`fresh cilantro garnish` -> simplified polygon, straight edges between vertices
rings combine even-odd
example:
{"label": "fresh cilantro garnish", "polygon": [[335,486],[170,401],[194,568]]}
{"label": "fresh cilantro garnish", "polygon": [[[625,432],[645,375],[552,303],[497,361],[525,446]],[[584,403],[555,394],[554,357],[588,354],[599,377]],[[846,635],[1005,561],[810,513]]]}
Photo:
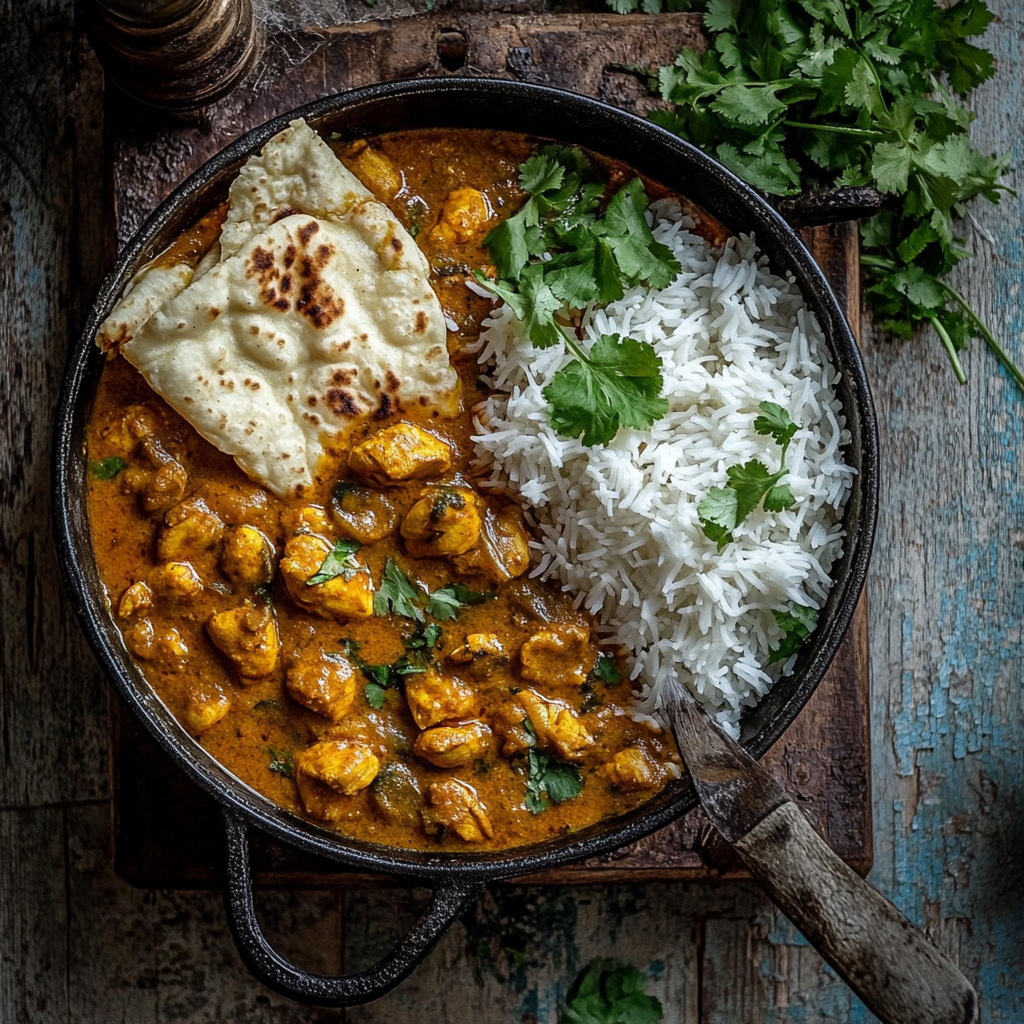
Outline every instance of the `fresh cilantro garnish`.
{"label": "fresh cilantro garnish", "polygon": [[530,197],[518,212],[497,225],[484,240],[495,266],[496,277],[493,281],[477,270],[476,279],[490,288],[516,312],[533,344],[540,349],[563,343],[575,359],[553,377],[543,393],[551,406],[551,423],[562,435],[581,438],[587,446],[609,442],[621,426],[644,429],[667,412],[669,403],[659,397],[662,386],[661,363],[650,343],[602,335],[589,351],[562,325],[572,314],[595,302],[604,304],[622,297],[625,289],[643,282],[653,288],[664,288],[680,270],[668,247],[656,241],[644,217],[648,201],[642,182],[635,177],[614,194],[601,214],[598,209],[606,188],[581,150],[562,146],[545,146],[520,165],[519,184]]}
{"label": "fresh cilantro garnish", "polygon": [[350,579],[359,566],[354,557],[355,552],[360,549],[361,544],[355,541],[343,540],[338,540],[331,551],[326,557],[317,572],[306,581],[306,586],[315,586],[326,582],[339,576]]}
{"label": "fresh cilantro garnish", "polygon": [[785,460],[788,447],[799,426],[792,421],[785,409],[773,402],[760,402],[761,415],[755,419],[754,426],[757,433],[772,436],[781,447],[780,468],[774,475],[756,458],[743,464],[727,467],[727,483],[725,487],[713,487],[697,506],[698,516],[706,536],[717,543],[720,550],[733,539],[733,532],[749,513],[762,504],[766,511],[778,512],[792,506],[795,499],[788,485],[781,482],[786,473]]}
{"label": "fresh cilantro garnish", "polygon": [[105,459],[93,462],[90,465],[93,476],[97,479],[103,481],[110,481],[117,477],[121,472],[127,468],[128,464],[125,460],[117,456],[110,456]]}
{"label": "fresh cilantro garnish", "polygon": [[800,647],[803,641],[814,629],[817,623],[818,613],[815,609],[797,604],[792,602],[785,610],[774,610],[773,614],[779,627],[783,632],[783,636],[778,646],[771,649],[766,665],[788,660]]}
{"label": "fresh cilantro garnish", "polygon": [[614,960],[599,958],[592,961],[578,977],[567,997],[565,1011],[559,1016],[559,1024],[656,1024],[665,1016],[659,999],[645,994],[646,977],[636,968],[624,966]]}
{"label": "fresh cilantro garnish", "polygon": [[266,604],[272,604],[272,590],[269,584],[257,584],[252,586],[252,593],[255,598]]}
{"label": "fresh cilantro garnish", "polygon": [[358,655],[362,645],[360,641],[343,637],[338,642],[342,650],[343,654],[358,659]]}
{"label": "fresh cilantro garnish", "polygon": [[418,605],[423,596],[422,591],[413,584],[393,559],[388,558],[379,589],[374,593],[373,600],[374,615],[384,617],[392,613],[419,621],[421,614]]}
{"label": "fresh cilantro garnish", "polygon": [[668,412],[668,401],[659,395],[662,387],[661,360],[650,344],[614,335],[600,335],[584,358],[579,358],[555,373],[542,392],[551,407],[551,424],[560,434],[572,437],[582,436],[583,444],[589,446],[604,443],[612,439],[621,427],[643,430]]}
{"label": "fresh cilantro garnish", "polygon": [[[559,804],[579,796],[582,789],[582,778],[580,770],[576,765],[560,762],[547,753],[531,748],[528,752],[528,768],[525,803],[529,810],[535,815],[547,810],[551,803]],[[531,724],[526,727],[535,737]]]}
{"label": "fresh cilantro garnish", "polygon": [[455,619],[463,607],[482,603],[492,599],[496,596],[496,591],[478,592],[470,590],[464,583],[453,583],[440,588],[431,593],[427,605],[427,611],[436,618],[443,621]]}
{"label": "fresh cilantro garnish", "polygon": [[414,632],[403,642],[407,651],[428,651],[435,647],[441,638],[442,630],[436,623],[420,623]]}
{"label": "fresh cilantro garnish", "polygon": [[294,777],[294,752],[290,750],[279,750],[269,746],[267,749],[271,759],[268,764],[268,770],[276,774],[278,774],[290,779]]}
{"label": "fresh cilantro garnish", "polygon": [[368,664],[357,658],[356,663],[368,681],[365,688],[366,699],[371,706],[378,711],[383,705],[385,691],[398,686],[406,676],[426,672],[426,665],[408,656],[404,656],[391,664]]}
{"label": "fresh cilantro garnish", "polygon": [[379,710],[383,708],[386,698],[386,689],[375,683],[370,682],[365,685],[365,696],[368,704],[375,710]]}
{"label": "fresh cilantro garnish", "polygon": [[622,681],[622,675],[614,659],[609,655],[602,653],[599,654],[595,665],[590,674],[593,677],[600,680],[609,685],[615,685]]}
{"label": "fresh cilantro garnish", "polygon": [[601,696],[590,682],[586,682],[580,687],[580,692],[583,699],[580,705],[580,714],[587,714],[599,707],[603,704]]}
{"label": "fresh cilantro garnish", "polygon": [[994,18],[983,0],[938,3],[933,0],[772,0],[607,0],[615,10],[701,9],[712,44],[703,55],[688,49],[655,76],[635,68],[673,108],[652,112],[651,119],[707,150],[753,186],[778,197],[845,186],[874,186],[882,195],[882,210],[861,224],[862,263],[867,281],[865,296],[879,327],[905,339],[927,325],[934,329],[960,382],[966,381],[959,355],[974,337],[982,339],[1022,390],[1024,374],[961,294],[943,280],[969,253],[958,222],[976,196],[998,203],[1011,156],[981,153],[971,142],[968,131],[975,116],[966,102],[969,93],[995,73],[993,54],[967,41],[983,34]]}

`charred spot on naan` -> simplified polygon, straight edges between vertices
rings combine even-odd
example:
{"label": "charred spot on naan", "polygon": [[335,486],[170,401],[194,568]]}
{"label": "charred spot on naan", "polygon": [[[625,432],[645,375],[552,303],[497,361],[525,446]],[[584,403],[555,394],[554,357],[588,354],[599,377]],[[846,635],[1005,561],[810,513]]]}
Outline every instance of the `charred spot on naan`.
{"label": "charred spot on naan", "polygon": [[[283,313],[292,309],[304,316],[319,330],[324,330],[345,314],[344,300],[337,296],[322,274],[335,254],[335,247],[327,243],[319,243],[314,248],[310,245],[320,229],[319,222],[311,219],[297,228],[294,234],[287,228],[287,243],[280,255],[259,245],[254,248],[247,261],[246,277],[256,281],[261,301],[267,306]],[[292,299],[293,285],[296,296]]]}

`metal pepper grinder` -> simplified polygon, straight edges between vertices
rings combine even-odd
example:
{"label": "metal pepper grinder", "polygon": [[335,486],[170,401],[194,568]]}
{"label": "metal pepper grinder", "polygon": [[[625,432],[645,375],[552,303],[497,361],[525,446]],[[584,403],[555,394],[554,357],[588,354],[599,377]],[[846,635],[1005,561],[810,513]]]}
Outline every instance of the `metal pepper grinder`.
{"label": "metal pepper grinder", "polygon": [[90,40],[109,79],[132,98],[146,104],[171,110],[188,111],[207,105],[224,96],[238,83],[259,51],[261,36],[251,0],[81,0],[85,26]]}

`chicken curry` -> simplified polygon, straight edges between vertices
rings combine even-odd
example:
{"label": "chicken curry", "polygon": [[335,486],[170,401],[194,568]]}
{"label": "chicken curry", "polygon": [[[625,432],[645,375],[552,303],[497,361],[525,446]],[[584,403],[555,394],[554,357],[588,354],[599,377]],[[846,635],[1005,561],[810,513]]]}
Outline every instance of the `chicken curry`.
{"label": "chicken curry", "polygon": [[[553,586],[530,577],[530,531],[515,496],[482,489],[474,472],[473,412],[479,369],[471,348],[492,301],[468,285],[469,269],[487,264],[482,238],[521,199],[515,171],[536,143],[519,135],[462,130],[399,133],[353,143],[331,142],[336,154],[406,227],[430,262],[432,284],[448,322],[448,348],[461,384],[462,412],[453,418],[433,418],[387,405],[326,447],[312,486],[284,499],[255,483],[166,404],[123,357],[112,355],[101,375],[88,429],[89,511],[96,562],[126,646],[151,685],[187,730],[239,779],[282,806],[363,841],[428,849],[504,849],[566,834],[635,807],[680,775],[680,760],[669,735],[630,717],[629,669],[619,652],[600,646],[594,622]],[[174,244],[196,264],[214,243],[225,212],[216,209]],[[610,179],[625,172],[619,165],[601,163]]]}

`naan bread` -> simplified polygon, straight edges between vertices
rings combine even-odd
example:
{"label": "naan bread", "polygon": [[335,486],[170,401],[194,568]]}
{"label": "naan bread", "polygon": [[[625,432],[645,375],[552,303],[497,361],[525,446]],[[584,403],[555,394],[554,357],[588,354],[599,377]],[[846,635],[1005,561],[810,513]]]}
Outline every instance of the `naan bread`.
{"label": "naan bread", "polygon": [[259,157],[250,158],[233,184],[216,260],[207,257],[198,269],[158,266],[141,273],[96,336],[104,350],[116,348],[143,373],[149,384],[217,448],[233,456],[245,473],[282,497],[311,484],[326,441],[360,419],[400,412],[414,416],[455,415],[459,409],[458,381],[448,357],[444,316],[429,283],[429,266],[412,237],[300,119],[269,142]]}

